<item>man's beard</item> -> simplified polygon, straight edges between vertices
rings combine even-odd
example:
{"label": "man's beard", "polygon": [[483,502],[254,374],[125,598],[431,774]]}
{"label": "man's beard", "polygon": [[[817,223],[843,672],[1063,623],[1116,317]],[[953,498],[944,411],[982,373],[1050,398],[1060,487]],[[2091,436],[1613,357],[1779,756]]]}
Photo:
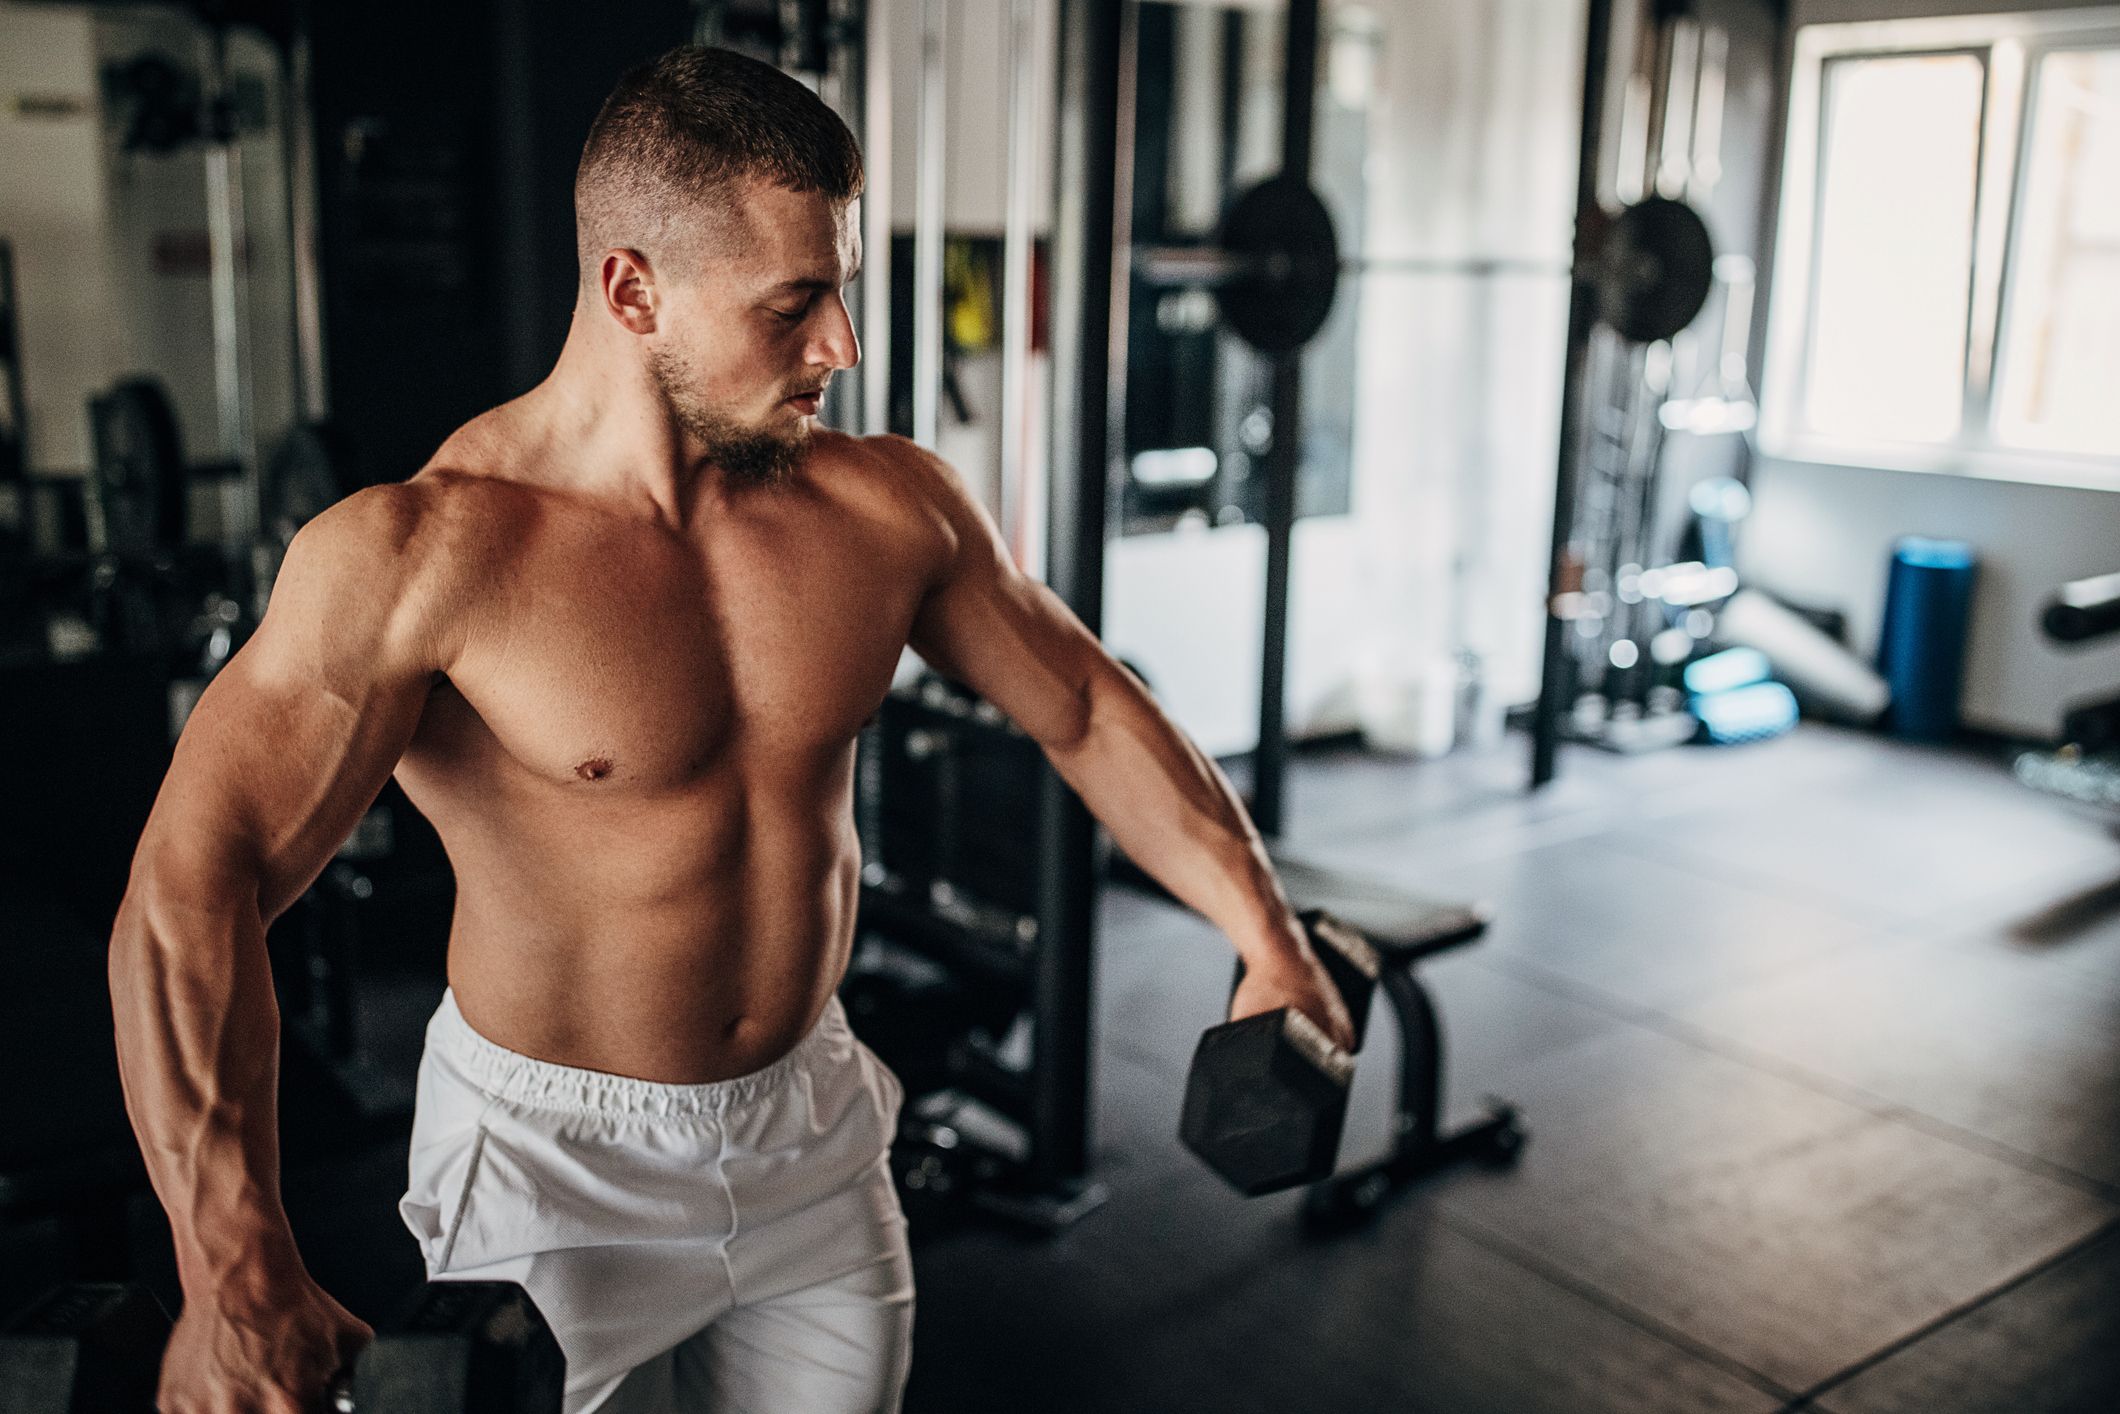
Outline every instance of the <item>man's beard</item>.
{"label": "man's beard", "polygon": [[657,350],[649,365],[664,401],[685,431],[700,444],[706,460],[721,468],[727,477],[740,484],[784,485],[808,450],[809,428],[807,421],[799,418],[788,432],[748,426],[704,402],[691,390],[697,385],[682,362],[665,350]]}

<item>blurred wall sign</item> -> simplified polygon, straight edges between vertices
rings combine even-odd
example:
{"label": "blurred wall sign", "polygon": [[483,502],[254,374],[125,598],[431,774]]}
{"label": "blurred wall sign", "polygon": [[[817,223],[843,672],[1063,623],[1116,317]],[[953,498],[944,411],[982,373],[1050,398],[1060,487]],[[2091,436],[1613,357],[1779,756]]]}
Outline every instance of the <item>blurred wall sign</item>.
{"label": "blurred wall sign", "polygon": [[[150,249],[151,268],[157,276],[209,278],[211,272],[211,241],[209,232],[204,228],[157,231],[153,236]],[[252,246],[247,236],[237,238],[235,260],[237,271],[247,275],[251,267]]]}
{"label": "blurred wall sign", "polygon": [[96,105],[87,97],[68,94],[38,93],[19,93],[14,96],[12,106],[15,117],[25,121],[48,121],[61,122],[85,119],[93,115]]}

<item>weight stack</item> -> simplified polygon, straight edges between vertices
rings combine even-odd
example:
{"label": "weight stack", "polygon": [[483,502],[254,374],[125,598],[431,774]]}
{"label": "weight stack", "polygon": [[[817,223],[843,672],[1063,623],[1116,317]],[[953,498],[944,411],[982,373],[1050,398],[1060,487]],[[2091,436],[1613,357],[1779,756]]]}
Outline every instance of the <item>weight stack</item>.
{"label": "weight stack", "polygon": [[1893,734],[1909,740],[1940,742],[1954,735],[1958,725],[1966,639],[1977,566],[1974,547],[1962,541],[1904,537],[1893,547],[1877,663],[1892,692],[1886,721]]}

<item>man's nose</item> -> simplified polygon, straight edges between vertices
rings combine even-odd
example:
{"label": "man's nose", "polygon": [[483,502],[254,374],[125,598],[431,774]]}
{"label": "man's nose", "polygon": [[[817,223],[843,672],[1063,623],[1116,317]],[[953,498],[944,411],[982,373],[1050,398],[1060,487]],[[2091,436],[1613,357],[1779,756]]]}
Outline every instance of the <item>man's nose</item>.
{"label": "man's nose", "polygon": [[828,366],[835,370],[854,367],[860,360],[860,344],[842,294],[834,293],[812,351],[811,362]]}

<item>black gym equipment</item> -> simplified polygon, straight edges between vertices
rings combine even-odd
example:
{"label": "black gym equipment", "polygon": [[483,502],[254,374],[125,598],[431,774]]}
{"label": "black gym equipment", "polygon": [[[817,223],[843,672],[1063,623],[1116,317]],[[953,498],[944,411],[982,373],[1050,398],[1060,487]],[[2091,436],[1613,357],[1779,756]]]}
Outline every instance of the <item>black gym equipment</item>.
{"label": "black gym equipment", "polygon": [[1390,1150],[1380,1157],[1313,1183],[1305,1196],[1303,1215],[1306,1230],[1320,1237],[1351,1230],[1375,1215],[1388,1199],[1416,1181],[1463,1161],[1503,1165],[1515,1162],[1529,1137],[1513,1105],[1490,1099],[1485,1116],[1447,1133],[1440,1128],[1443,1063],[1441,1022],[1433,1000],[1416,969],[1424,959],[1474,941],[1485,928],[1446,906],[1437,906],[1430,915],[1439,926],[1425,938],[1402,934],[1391,941],[1368,935],[1380,956],[1384,997],[1399,1026],[1400,1051]]}
{"label": "black gym equipment", "polygon": [[1670,198],[1652,196],[1624,208],[1607,226],[1595,250],[1591,280],[1596,292],[1598,317],[1623,338],[1640,344],[1669,339],[1694,321],[1704,307],[1713,284],[1714,249],[1705,221],[1690,205]]}
{"label": "black gym equipment", "polygon": [[[1023,821],[1038,810],[1049,769],[1035,743],[989,703],[931,673],[893,688],[860,738],[855,812],[864,861],[857,931],[860,942],[840,994],[856,1030],[902,1079],[908,1099],[892,1162],[904,1194],[925,1203],[943,1196],[1036,1231],[1054,1232],[1102,1204],[1107,1192],[1076,1167],[1088,1121],[1087,1065],[1087,971],[1057,968],[1078,943],[1046,932],[1048,869]],[[967,1103],[979,1105],[983,1124],[963,1120]]]}
{"label": "black gym equipment", "polygon": [[[427,1283],[398,1319],[377,1329],[376,1338],[327,1390],[326,1408],[336,1414],[557,1414],[562,1406],[566,1360],[536,1303],[516,1282],[437,1282]],[[150,1414],[171,1321],[151,1292],[139,1285],[81,1283],[53,1288],[0,1327],[0,1414]]]}
{"label": "black gym equipment", "polygon": [[[1213,1026],[1202,1035],[1189,1071],[1179,1132],[1184,1145],[1241,1194],[1255,1197],[1323,1179],[1332,1172],[1345,1119],[1355,1063],[1352,1051],[1341,1050],[1302,1012],[1286,1007]],[[1331,978],[1349,1014],[1358,1051],[1382,965],[1376,951],[1359,933],[1324,913],[1311,912],[1302,920],[1310,945]]]}
{"label": "black gym equipment", "polygon": [[[1698,731],[1675,684],[1655,681],[1658,668],[1675,677],[1676,663],[1659,663],[1649,644],[1668,625],[1651,620],[1652,599],[1634,591],[1645,569],[1662,563],[1657,521],[1674,339],[1699,316],[1716,282],[1716,257],[1705,221],[1683,198],[1712,187],[1714,162],[1697,168],[1688,141],[1698,128],[1720,133],[1721,79],[1706,83],[1697,63],[1706,41],[1685,0],[1635,0],[1638,47],[1629,86],[1650,105],[1638,134],[1639,150],[1619,154],[1619,191],[1634,198],[1614,208],[1606,203],[1609,152],[1604,128],[1615,24],[1614,0],[1590,0],[1587,13],[1571,299],[1564,366],[1541,687],[1533,718],[1532,787],[1552,780],[1563,734],[1630,752],[1689,739]],[[1725,308],[1725,339],[1738,338],[1740,359],[1745,326],[1733,302]],[[1713,121],[1694,110],[1714,104]],[[1749,301],[1749,276],[1737,278]]]}
{"label": "black gym equipment", "polygon": [[354,455],[350,440],[336,427],[320,420],[296,423],[284,437],[266,464],[263,489],[264,531],[283,548],[300,528],[356,489],[353,476]]}
{"label": "black gym equipment", "polygon": [[[1512,1164],[1529,1138],[1514,1106],[1490,1100],[1486,1115],[1453,1131],[1442,1130],[1443,1035],[1439,1013],[1417,969],[1426,958],[1476,942],[1488,924],[1482,911],[1410,898],[1400,891],[1330,876],[1342,913],[1305,913],[1314,944],[1342,987],[1343,1000],[1364,1002],[1355,1017],[1358,1042],[1366,1034],[1368,987],[1344,961],[1353,950],[1320,939],[1322,929],[1354,934],[1365,946],[1401,1038],[1390,1150],[1345,1172],[1332,1171],[1351,1080],[1353,1057],[1321,1053],[1299,1027],[1278,1047],[1281,1034],[1272,1026],[1254,1026],[1251,1035],[1236,1030],[1260,1019],[1213,1028],[1203,1038],[1189,1082],[1181,1134],[1188,1147],[1248,1197],[1307,1183],[1302,1220],[1310,1233],[1323,1237],[1357,1228],[1408,1185],[1459,1162]],[[1292,890],[1321,881],[1299,865],[1283,865]]]}
{"label": "black gym equipment", "polygon": [[[2070,705],[2063,717],[2062,745],[2056,750],[2020,752],[2012,768],[2021,784],[2109,815],[2120,810],[2120,694],[2111,694]],[[2042,610],[2040,624],[2052,642],[2076,649],[2120,633],[2120,572],[2069,582],[2056,590]]]}
{"label": "black gym equipment", "polygon": [[186,535],[186,466],[176,417],[165,390],[157,380],[139,377],[122,380],[88,402],[94,461],[85,488],[91,550],[141,558],[183,545]]}
{"label": "black gym equipment", "polygon": [[170,1334],[170,1318],[146,1287],[111,1283],[81,1283],[53,1289],[12,1317],[0,1331],[0,1414],[132,1414],[153,1409],[161,1355]]}
{"label": "black gym equipment", "polygon": [[2120,630],[2120,572],[2074,581],[2059,587],[2043,610],[2040,622],[2048,637],[2057,643],[2073,645],[2085,643]]}
{"label": "black gym equipment", "polygon": [[1286,171],[1261,181],[1237,196],[1224,214],[1214,246],[1143,246],[1133,251],[1132,271],[1148,285],[1167,288],[1205,288],[1212,292],[1223,324],[1255,349],[1274,356],[1297,352],[1320,331],[1334,306],[1342,266],[1334,223],[1319,194]]}
{"label": "black gym equipment", "polygon": [[[0,484],[19,483],[28,473],[27,403],[23,377],[18,305],[13,252],[10,242],[0,238]],[[27,518],[27,507],[18,513]]]}
{"label": "black gym equipment", "polygon": [[[113,1039],[107,963],[108,933],[105,899],[122,889],[125,854],[95,847],[98,816],[144,821],[159,763],[130,748],[159,746],[158,722],[146,713],[120,715],[126,706],[148,705],[124,690],[135,683],[94,663],[88,684],[119,700],[97,701],[74,741],[106,729],[110,780],[90,782],[61,818],[45,821],[37,855],[0,874],[0,1035],[7,1036],[10,1086],[0,1098],[0,1238],[43,1232],[68,1274],[110,1275],[125,1269],[126,1205],[146,1184],[145,1170],[125,1113]],[[27,1274],[0,1257],[0,1310],[11,1308],[33,1292]],[[109,859],[113,880],[68,880],[66,856]],[[63,880],[77,891],[72,899],[58,892]],[[19,822],[0,814],[0,830]]]}

